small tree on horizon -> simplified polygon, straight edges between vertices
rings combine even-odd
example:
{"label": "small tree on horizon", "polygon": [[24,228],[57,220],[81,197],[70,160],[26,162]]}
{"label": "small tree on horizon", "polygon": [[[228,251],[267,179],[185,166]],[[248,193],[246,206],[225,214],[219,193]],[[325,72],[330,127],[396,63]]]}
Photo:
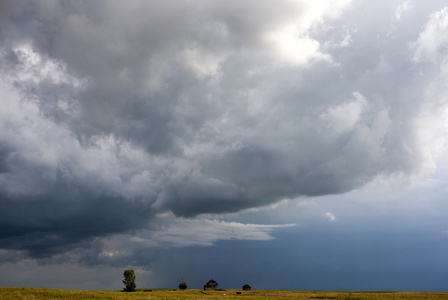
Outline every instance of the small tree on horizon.
{"label": "small tree on horizon", "polygon": [[184,280],[183,277],[180,281],[179,279],[179,283],[178,288],[181,290],[183,290],[187,289],[187,284]]}
{"label": "small tree on horizon", "polygon": [[125,285],[125,287],[123,290],[123,291],[130,292],[134,292],[136,288],[135,279],[136,277],[134,273],[134,270],[130,269],[131,270],[125,270],[123,274],[124,278],[122,281]]}

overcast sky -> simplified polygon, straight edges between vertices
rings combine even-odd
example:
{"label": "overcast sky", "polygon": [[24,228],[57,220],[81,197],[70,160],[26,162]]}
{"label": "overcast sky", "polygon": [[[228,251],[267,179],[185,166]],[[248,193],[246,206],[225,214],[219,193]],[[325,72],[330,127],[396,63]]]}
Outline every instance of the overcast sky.
{"label": "overcast sky", "polygon": [[448,129],[448,3],[444,0],[381,0],[307,1],[303,0],[187,1],[0,1],[0,273],[0,286],[23,286],[86,289],[121,289],[124,269],[136,269],[137,288],[176,287],[182,277],[191,288],[200,288],[212,277],[224,288],[238,288],[247,283],[256,289],[389,290],[447,291],[448,265],[448,157],[446,153]]}

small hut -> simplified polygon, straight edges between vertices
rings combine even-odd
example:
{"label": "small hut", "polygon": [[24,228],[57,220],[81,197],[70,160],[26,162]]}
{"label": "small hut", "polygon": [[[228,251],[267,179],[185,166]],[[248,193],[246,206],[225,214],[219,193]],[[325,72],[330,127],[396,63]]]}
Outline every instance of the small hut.
{"label": "small hut", "polygon": [[219,288],[219,286],[217,282],[212,279],[211,280],[207,282],[204,286],[204,290],[218,290]]}
{"label": "small hut", "polygon": [[242,290],[246,291],[250,291],[251,290],[251,286],[250,286],[247,284],[245,284],[242,288]]}

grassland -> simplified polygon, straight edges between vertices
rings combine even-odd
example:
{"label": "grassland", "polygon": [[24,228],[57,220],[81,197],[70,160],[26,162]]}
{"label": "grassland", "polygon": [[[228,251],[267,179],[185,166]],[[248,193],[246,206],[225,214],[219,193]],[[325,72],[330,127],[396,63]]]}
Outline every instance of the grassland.
{"label": "grassland", "polygon": [[367,300],[386,299],[396,300],[413,299],[448,299],[448,293],[426,292],[332,292],[310,291],[268,291],[264,290],[244,291],[236,290],[214,291],[192,290],[181,291],[179,290],[148,290],[129,293],[114,291],[91,291],[50,289],[40,288],[8,288],[4,287],[0,289],[0,300],[19,299],[35,300],[46,299],[56,299],[60,300],[69,299],[119,299],[123,300],[132,299],[158,299],[162,300],[187,299],[243,299],[247,300],[254,299],[277,299],[281,300],[302,299],[318,300],[335,299]]}

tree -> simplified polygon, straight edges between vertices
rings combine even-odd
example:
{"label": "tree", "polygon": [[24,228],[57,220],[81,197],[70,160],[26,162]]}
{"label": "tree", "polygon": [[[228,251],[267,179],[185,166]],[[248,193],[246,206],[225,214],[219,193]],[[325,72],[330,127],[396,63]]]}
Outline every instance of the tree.
{"label": "tree", "polygon": [[179,279],[179,283],[178,288],[182,290],[188,289],[187,288],[187,284],[183,279],[183,277],[180,281]]}
{"label": "tree", "polygon": [[130,269],[132,270],[125,270],[123,275],[124,277],[125,278],[121,281],[125,284],[125,288],[122,290],[127,292],[131,292],[135,291],[136,287],[135,280],[136,277],[134,273],[134,270]]}

